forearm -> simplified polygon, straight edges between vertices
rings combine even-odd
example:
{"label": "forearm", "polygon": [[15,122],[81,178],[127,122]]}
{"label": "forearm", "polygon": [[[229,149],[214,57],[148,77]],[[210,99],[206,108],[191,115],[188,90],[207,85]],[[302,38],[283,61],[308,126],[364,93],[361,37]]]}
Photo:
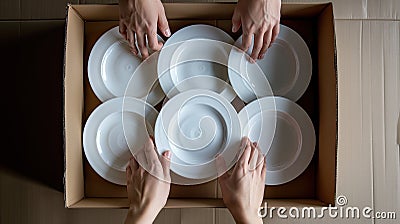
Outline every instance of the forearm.
{"label": "forearm", "polygon": [[234,217],[235,222],[238,224],[263,224],[262,218],[261,218],[257,216],[256,217],[236,218]]}
{"label": "forearm", "polygon": [[125,221],[125,224],[138,224],[136,223],[145,224],[152,224],[156,217],[153,212],[148,209],[140,210],[136,210],[132,208],[129,208]]}
{"label": "forearm", "polygon": [[237,224],[262,224],[263,222],[261,217],[259,217],[257,211],[251,211],[243,209],[238,209],[238,207],[236,206],[229,206],[228,208],[232,215],[234,219]]}

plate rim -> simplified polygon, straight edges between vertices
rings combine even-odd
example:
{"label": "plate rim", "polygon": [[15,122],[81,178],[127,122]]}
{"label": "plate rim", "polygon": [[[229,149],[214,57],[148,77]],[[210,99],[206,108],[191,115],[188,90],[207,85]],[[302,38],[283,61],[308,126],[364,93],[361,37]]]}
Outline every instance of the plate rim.
{"label": "plate rim", "polygon": [[[267,168],[265,183],[267,185],[279,185],[287,183],[293,180],[302,174],[307,168],[311,162],[315,152],[316,142],[316,137],[314,125],[311,119],[306,111],[299,105],[295,102],[291,100],[281,96],[268,96],[258,99],[262,105],[262,101],[266,101],[274,98],[276,106],[276,111],[281,111],[292,117],[291,118],[298,123],[296,124],[300,127],[302,140],[302,145],[298,156],[292,164],[282,170],[274,171],[269,171]],[[285,177],[279,181],[274,180],[275,177],[270,175],[279,175],[279,173],[284,173]],[[289,112],[284,109],[288,107],[293,108],[296,114],[293,115],[293,112]],[[304,119],[299,121],[299,117],[301,117]],[[306,134],[307,139],[303,139]],[[312,146],[313,147],[308,147],[304,145]],[[243,108],[239,113],[243,110]],[[268,175],[270,176],[268,179]]]}

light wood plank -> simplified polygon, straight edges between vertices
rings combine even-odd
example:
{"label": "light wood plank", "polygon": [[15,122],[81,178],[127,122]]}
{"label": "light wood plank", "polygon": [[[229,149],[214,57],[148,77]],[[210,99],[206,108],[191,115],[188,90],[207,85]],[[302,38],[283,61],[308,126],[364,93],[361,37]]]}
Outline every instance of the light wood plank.
{"label": "light wood plank", "polygon": [[20,0],[3,0],[1,1],[0,2],[0,20],[21,19],[20,18],[21,14],[20,13]]}
{"label": "light wood plank", "polygon": [[157,217],[154,223],[155,224],[180,224],[181,222],[181,209],[163,209]]}
{"label": "light wood plank", "polygon": [[41,223],[45,224],[49,223],[60,224],[67,224],[67,215],[65,211],[63,193],[59,192],[28,179],[16,173],[7,171],[0,169],[0,223],[11,223],[15,224],[24,223]]}
{"label": "light wood plank", "polygon": [[203,224],[205,223],[210,224],[214,224],[215,222],[215,209],[213,208],[182,208],[181,211],[181,224]]}
{"label": "light wood plank", "polygon": [[99,224],[120,223],[124,223],[125,218],[127,213],[127,209],[67,209],[67,223],[81,224],[94,223]]}
{"label": "light wood plank", "polygon": [[79,0],[37,0],[33,1],[29,0],[20,0],[20,18],[23,19],[65,19],[66,13],[66,8],[68,3],[77,4]]}
{"label": "light wood plank", "polygon": [[235,223],[233,217],[230,212],[227,208],[216,208],[216,224],[230,224]]}

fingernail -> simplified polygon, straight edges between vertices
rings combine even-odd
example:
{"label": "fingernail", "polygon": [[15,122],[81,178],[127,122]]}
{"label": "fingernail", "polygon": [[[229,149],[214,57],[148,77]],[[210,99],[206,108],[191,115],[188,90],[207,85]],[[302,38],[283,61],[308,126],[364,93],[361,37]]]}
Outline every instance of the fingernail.
{"label": "fingernail", "polygon": [[236,26],[233,25],[232,28],[232,32],[236,32]]}
{"label": "fingernail", "polygon": [[166,151],[165,154],[165,155],[169,160],[171,157],[171,152],[170,151]]}
{"label": "fingernail", "polygon": [[165,36],[169,37],[171,34],[170,29],[166,29],[164,35],[165,33]]}
{"label": "fingernail", "polygon": [[242,149],[246,146],[247,140],[248,139],[243,138],[241,141],[240,148]]}

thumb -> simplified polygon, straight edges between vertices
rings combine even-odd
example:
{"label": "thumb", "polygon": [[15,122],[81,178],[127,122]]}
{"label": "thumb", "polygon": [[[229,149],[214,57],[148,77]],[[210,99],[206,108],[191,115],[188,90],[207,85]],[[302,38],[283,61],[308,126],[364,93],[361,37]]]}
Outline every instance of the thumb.
{"label": "thumb", "polygon": [[235,9],[232,17],[232,32],[234,32],[234,33],[238,31],[241,25],[241,20],[239,11],[238,11],[236,7]]}
{"label": "thumb", "polygon": [[160,30],[163,34],[165,37],[169,37],[171,34],[171,32],[169,28],[168,21],[165,14],[164,10],[162,10],[159,12],[158,21],[158,26]]}

